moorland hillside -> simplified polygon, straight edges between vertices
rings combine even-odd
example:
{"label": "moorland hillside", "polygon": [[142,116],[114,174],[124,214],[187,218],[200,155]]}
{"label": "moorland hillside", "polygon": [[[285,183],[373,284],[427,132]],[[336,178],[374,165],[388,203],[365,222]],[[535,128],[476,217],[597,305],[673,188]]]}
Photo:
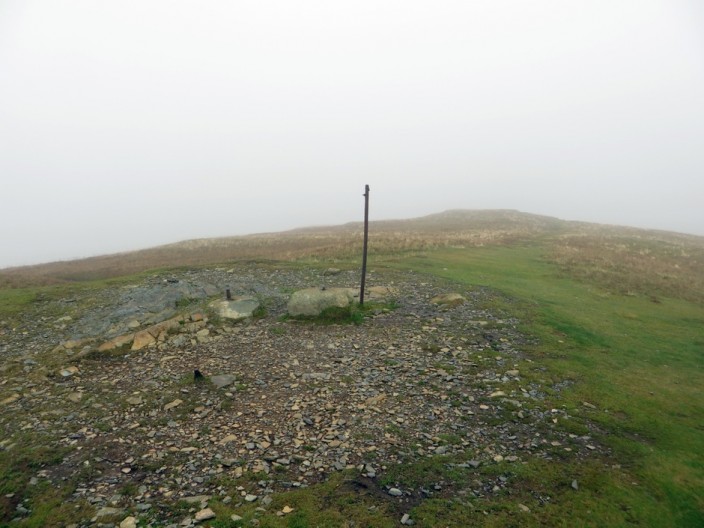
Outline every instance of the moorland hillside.
{"label": "moorland hillside", "polygon": [[[414,219],[370,221],[370,256],[405,254],[432,249],[527,245],[539,245],[545,249],[547,257],[571,275],[616,286],[623,293],[645,289],[654,294],[675,294],[694,301],[704,297],[704,237],[671,232],[568,221],[511,210],[451,210]],[[259,260],[348,259],[361,255],[362,222],[354,222],[341,225],[300,228],[284,232],[189,240],[142,250],[0,270],[0,288],[14,288],[110,278],[161,268],[207,266],[234,261]]]}

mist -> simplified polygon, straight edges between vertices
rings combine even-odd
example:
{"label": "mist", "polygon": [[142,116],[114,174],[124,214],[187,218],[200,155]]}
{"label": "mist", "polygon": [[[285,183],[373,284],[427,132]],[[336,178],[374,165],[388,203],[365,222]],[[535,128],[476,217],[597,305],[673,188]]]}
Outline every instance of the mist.
{"label": "mist", "polygon": [[696,1],[492,1],[428,3],[419,1],[331,2],[49,1],[5,0],[0,5],[0,268],[143,248],[191,238],[237,235],[362,220],[364,184],[371,185],[370,220],[416,217],[449,209],[513,209],[567,219],[704,234],[704,6]]}

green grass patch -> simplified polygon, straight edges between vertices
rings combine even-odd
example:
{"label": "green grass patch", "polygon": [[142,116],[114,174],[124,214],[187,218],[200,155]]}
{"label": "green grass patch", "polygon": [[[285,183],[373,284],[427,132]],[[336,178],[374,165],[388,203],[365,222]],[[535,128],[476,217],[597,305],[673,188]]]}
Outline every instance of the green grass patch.
{"label": "green grass patch", "polygon": [[[633,522],[649,526],[704,526],[704,399],[701,392],[704,382],[704,344],[702,338],[703,306],[683,299],[662,297],[657,304],[646,296],[620,295],[618,291],[569,278],[544,257],[545,250],[539,246],[436,251],[422,257],[388,262],[393,266],[437,275],[472,286],[485,286],[503,293],[484,307],[516,315],[523,323],[522,330],[538,342],[525,348],[531,358],[548,370],[533,375],[575,382],[570,388],[548,396],[547,405],[565,405],[576,414],[597,424],[604,431],[599,439],[614,449],[614,457],[629,474],[625,479],[638,484],[624,489],[622,481],[603,469],[603,487],[609,491],[599,496],[608,503],[600,508],[592,507],[593,520],[587,525],[601,526]],[[601,511],[613,511],[611,502],[617,502],[630,513],[617,522],[611,513],[599,517]],[[579,508],[583,498],[568,495],[569,505],[563,511]],[[595,405],[595,409],[584,406],[583,401]]]}

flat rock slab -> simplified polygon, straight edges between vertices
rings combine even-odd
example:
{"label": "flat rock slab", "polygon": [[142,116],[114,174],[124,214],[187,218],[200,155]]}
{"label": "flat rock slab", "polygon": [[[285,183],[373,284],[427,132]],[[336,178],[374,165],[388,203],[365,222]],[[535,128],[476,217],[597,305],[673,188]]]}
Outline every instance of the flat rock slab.
{"label": "flat rock slab", "polygon": [[233,320],[240,320],[253,317],[253,313],[260,307],[260,302],[256,299],[252,297],[240,297],[232,300],[226,300],[216,301],[210,304],[210,307],[214,309],[221,318]]}
{"label": "flat rock slab", "polygon": [[223,374],[221,375],[215,375],[210,377],[210,381],[218,388],[223,388],[228,386],[232,384],[236,381],[236,377],[232,375]]}
{"label": "flat rock slab", "polygon": [[315,288],[307,288],[293,293],[287,307],[288,313],[293,316],[302,316],[317,317],[325,310],[329,308],[344,308],[350,305],[354,297],[354,290],[347,288],[331,288],[327,289]]}
{"label": "flat rock slab", "polygon": [[98,347],[98,351],[107,351],[116,349],[129,344],[133,342],[135,337],[135,333],[130,333],[132,334],[127,334],[116,337],[104,343]]}
{"label": "flat rock slab", "polygon": [[134,334],[134,339],[132,345],[131,350],[140,350],[145,347],[160,340],[163,341],[168,332],[176,330],[180,327],[180,323],[183,321],[183,317],[179,316],[175,317],[151,326],[141,331]]}
{"label": "flat rock slab", "polygon": [[381,301],[386,300],[390,297],[398,296],[398,292],[397,288],[386,286],[373,286],[371,287],[365,288],[365,298],[370,301]]}
{"label": "flat rock slab", "polygon": [[458,306],[466,302],[466,298],[460,294],[456,293],[447,293],[435,296],[429,301],[433,304],[439,305],[443,307],[450,308]]}

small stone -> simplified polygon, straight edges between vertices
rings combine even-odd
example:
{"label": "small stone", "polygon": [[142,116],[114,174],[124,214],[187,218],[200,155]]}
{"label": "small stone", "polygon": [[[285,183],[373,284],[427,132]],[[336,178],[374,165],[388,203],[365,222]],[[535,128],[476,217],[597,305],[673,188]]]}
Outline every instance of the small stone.
{"label": "small stone", "polygon": [[282,512],[284,514],[288,514],[294,511],[294,508],[291,507],[287,505],[283,507]]}
{"label": "small stone", "polygon": [[79,372],[78,368],[74,366],[72,366],[61,370],[60,373],[62,377],[70,377]]}
{"label": "small stone", "polygon": [[21,394],[16,393],[0,401],[0,405],[8,405],[15,402],[21,398]]}
{"label": "small stone", "polygon": [[402,516],[401,521],[400,521],[402,525],[407,525],[409,526],[414,524],[413,520],[410,517],[407,513]]}
{"label": "small stone", "polygon": [[439,447],[435,448],[435,454],[439,455],[443,455],[447,453],[447,446],[437,446]]}
{"label": "small stone", "polygon": [[215,375],[210,377],[210,382],[218,388],[223,388],[233,384],[236,380],[235,376],[227,374],[223,374],[219,375]]}
{"label": "small stone", "polygon": [[573,480],[571,484],[572,489],[577,490],[579,489],[579,486],[577,480]]}
{"label": "small stone", "polygon": [[68,400],[74,403],[76,403],[80,402],[83,397],[83,393],[81,392],[71,392],[67,397]]}
{"label": "small stone", "polygon": [[129,516],[128,516],[120,522],[119,528],[136,528],[137,526],[137,521],[135,517]]}
{"label": "small stone", "polygon": [[492,398],[503,396],[505,396],[506,395],[504,391],[496,391],[490,394],[491,399]]}
{"label": "small stone", "polygon": [[505,458],[501,455],[497,455],[493,457],[493,460],[498,463],[502,462],[504,459]]}
{"label": "small stone", "polygon": [[177,399],[169,403],[164,406],[164,410],[167,411],[180,405],[184,402],[183,401],[179,399]]}
{"label": "small stone", "polygon": [[213,510],[209,508],[206,508],[201,510],[195,514],[195,520],[199,522],[202,521],[211,519],[216,517],[216,515],[213,511]]}
{"label": "small stone", "polygon": [[118,515],[124,512],[123,511],[123,510],[118,508],[108,507],[103,507],[96,513],[96,517],[99,518],[109,516]]}
{"label": "small stone", "polygon": [[244,499],[247,502],[251,502],[249,503],[256,501],[258,498],[258,496],[251,494],[247,494]]}
{"label": "small stone", "polygon": [[526,512],[527,513],[531,511],[530,508],[523,504],[519,503],[518,506],[518,507],[522,512]]}
{"label": "small stone", "polygon": [[200,495],[196,496],[184,497],[179,500],[181,500],[189,504],[196,504],[207,503],[207,502],[211,497],[208,495]]}
{"label": "small stone", "polygon": [[429,301],[433,304],[440,305],[444,307],[450,308],[458,306],[466,302],[466,298],[460,294],[456,293],[449,293],[445,294],[441,294],[434,297]]}
{"label": "small stone", "polygon": [[403,493],[400,489],[396,488],[391,488],[388,490],[388,494],[395,497],[398,497],[403,495]]}
{"label": "small stone", "polygon": [[233,522],[237,522],[242,520],[243,519],[241,516],[234,514],[230,517]]}

